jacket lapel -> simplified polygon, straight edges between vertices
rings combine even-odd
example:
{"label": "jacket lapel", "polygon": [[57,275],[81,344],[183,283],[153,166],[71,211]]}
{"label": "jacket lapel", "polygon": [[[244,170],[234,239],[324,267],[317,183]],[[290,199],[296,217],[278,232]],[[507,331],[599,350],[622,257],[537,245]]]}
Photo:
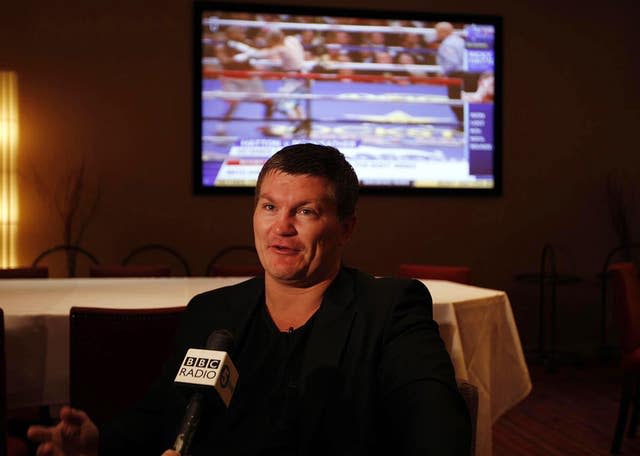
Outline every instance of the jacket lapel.
{"label": "jacket lapel", "polygon": [[250,287],[244,298],[232,304],[230,312],[230,325],[233,329],[235,342],[232,357],[237,354],[238,347],[245,339],[248,335],[249,322],[253,316],[258,305],[262,303],[264,294],[264,278],[259,277],[252,280]]}
{"label": "jacket lapel", "polygon": [[300,434],[301,442],[303,446],[309,443],[314,430],[327,402],[328,395],[336,389],[337,371],[344,348],[347,341],[352,323],[356,313],[353,305],[354,293],[354,281],[348,272],[342,269],[326,293],[320,308],[315,316],[315,320],[308,339],[302,363],[299,389],[301,404]]}

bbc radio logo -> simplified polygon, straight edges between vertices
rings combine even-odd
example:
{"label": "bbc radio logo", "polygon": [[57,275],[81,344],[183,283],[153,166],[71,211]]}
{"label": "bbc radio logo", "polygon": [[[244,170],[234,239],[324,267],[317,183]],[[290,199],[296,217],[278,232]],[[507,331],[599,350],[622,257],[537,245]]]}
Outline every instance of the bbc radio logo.
{"label": "bbc radio logo", "polygon": [[206,378],[211,380],[215,379],[218,370],[220,366],[220,359],[214,358],[198,357],[186,356],[180,369],[179,376],[187,378]]}
{"label": "bbc radio logo", "polygon": [[220,360],[212,358],[203,358],[191,357],[187,356],[184,361],[183,366],[204,369],[218,369],[220,364]]}
{"label": "bbc radio logo", "polygon": [[191,385],[198,385],[214,387],[225,404],[228,406],[238,381],[238,373],[232,361],[226,352],[221,351],[189,348],[187,352],[176,376],[174,381]]}

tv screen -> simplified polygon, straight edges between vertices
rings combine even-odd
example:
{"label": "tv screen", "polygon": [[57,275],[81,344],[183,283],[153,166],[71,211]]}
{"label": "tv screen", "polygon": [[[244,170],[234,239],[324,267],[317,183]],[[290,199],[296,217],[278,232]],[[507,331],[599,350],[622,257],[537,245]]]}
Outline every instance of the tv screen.
{"label": "tv screen", "polygon": [[501,188],[501,19],[493,16],[452,15],[410,12],[389,12],[224,3],[194,3],[194,134],[194,180],[196,193],[252,191],[262,164],[276,151],[289,144],[311,142],[334,146],[343,152],[356,171],[363,191],[500,194]]}

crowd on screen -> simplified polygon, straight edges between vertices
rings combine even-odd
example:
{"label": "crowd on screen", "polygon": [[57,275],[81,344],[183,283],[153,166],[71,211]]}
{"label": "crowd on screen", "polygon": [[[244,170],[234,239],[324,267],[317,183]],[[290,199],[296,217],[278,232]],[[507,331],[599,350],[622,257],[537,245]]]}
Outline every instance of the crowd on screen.
{"label": "crowd on screen", "polygon": [[[204,43],[205,57],[216,57],[216,47],[228,42],[231,28],[235,40],[257,49],[263,49],[268,46],[268,36],[273,27],[268,24],[281,23],[332,24],[336,25],[336,29],[316,30],[312,27],[299,30],[294,28],[280,27],[285,35],[295,37],[304,49],[305,61],[317,63],[312,68],[312,72],[323,72],[323,63],[332,62],[355,63],[424,65],[433,66],[437,64],[437,53],[442,40],[437,36],[434,24],[420,22],[396,21],[356,18],[310,17],[275,15],[253,15],[241,13],[226,13],[215,16],[221,19],[230,19],[255,22],[257,26],[240,26],[221,25],[217,27],[205,26]],[[355,73],[370,74],[375,71],[375,65],[362,69],[341,68],[338,72],[346,75]],[[370,31],[354,30],[342,30],[337,26],[351,26],[373,26]],[[417,76],[431,76],[437,73],[431,67],[431,71],[413,72]],[[462,31],[460,24],[452,24],[458,35]],[[399,27],[405,27],[400,33],[392,32]],[[405,28],[415,28],[417,32],[407,32]]]}

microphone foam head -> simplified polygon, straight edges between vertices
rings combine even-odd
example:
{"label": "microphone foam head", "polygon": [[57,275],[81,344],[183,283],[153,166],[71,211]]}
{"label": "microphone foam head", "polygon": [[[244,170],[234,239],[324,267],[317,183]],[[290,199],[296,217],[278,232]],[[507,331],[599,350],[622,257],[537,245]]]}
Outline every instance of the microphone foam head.
{"label": "microphone foam head", "polygon": [[209,336],[206,343],[206,350],[215,350],[219,351],[230,352],[233,346],[234,341],[233,336],[231,332],[225,329],[221,329],[217,330],[214,330]]}

